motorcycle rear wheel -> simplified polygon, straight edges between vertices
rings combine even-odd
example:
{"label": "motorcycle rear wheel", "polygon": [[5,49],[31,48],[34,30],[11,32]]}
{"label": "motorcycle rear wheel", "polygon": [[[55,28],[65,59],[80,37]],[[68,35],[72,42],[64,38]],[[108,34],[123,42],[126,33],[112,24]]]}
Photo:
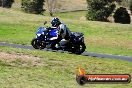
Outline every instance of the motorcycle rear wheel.
{"label": "motorcycle rear wheel", "polygon": [[78,54],[80,54],[84,52],[86,48],[85,44],[83,43],[84,42],[80,43],[76,46],[74,48],[73,53]]}

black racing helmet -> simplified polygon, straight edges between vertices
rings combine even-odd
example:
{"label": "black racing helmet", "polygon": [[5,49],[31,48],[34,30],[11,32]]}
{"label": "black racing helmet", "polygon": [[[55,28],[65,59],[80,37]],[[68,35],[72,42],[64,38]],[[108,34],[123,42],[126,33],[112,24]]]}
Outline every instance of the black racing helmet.
{"label": "black racing helmet", "polygon": [[61,24],[60,20],[57,18],[53,18],[51,21],[52,26],[55,27],[59,25],[60,24]]}

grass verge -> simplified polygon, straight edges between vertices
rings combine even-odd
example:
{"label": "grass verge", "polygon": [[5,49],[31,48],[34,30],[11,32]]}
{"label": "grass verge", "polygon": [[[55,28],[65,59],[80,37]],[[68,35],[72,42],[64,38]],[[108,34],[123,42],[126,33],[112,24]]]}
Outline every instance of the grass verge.
{"label": "grass verge", "polygon": [[[0,52],[2,52],[13,55],[23,56],[23,58],[17,57],[12,61],[9,61],[9,59],[6,59],[6,60],[0,57],[0,85],[1,83],[0,87],[7,87],[20,88],[18,87],[25,88],[72,88],[81,88],[82,86],[78,85],[76,82],[75,78],[75,74],[77,67],[82,66],[85,70],[86,68],[87,73],[96,74],[108,74],[112,73],[117,74],[122,74],[124,73],[132,75],[132,66],[131,62],[130,62],[119,60],[104,58],[98,58],[88,57],[71,54],[62,53],[54,52],[49,52],[37,50],[31,50],[19,49],[7,47],[1,47],[0,45]],[[130,88],[132,87],[132,83],[128,84],[87,84],[83,86],[84,88],[88,88],[86,87],[93,88]],[[24,58],[24,56],[29,56],[30,59],[27,59],[23,60]],[[40,58],[38,59],[36,59],[35,62],[31,62],[36,58]],[[36,63],[35,65],[33,64]]]}

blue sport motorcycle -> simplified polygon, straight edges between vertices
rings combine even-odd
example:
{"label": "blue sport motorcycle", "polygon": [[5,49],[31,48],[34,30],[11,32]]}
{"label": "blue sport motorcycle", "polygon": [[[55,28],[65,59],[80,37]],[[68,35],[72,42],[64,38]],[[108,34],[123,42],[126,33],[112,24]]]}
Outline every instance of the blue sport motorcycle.
{"label": "blue sport motorcycle", "polygon": [[[31,45],[36,49],[41,49],[48,48],[52,49],[51,46],[54,41],[58,38],[58,30],[56,28],[46,27],[39,27],[36,33],[36,38],[33,38],[31,42]],[[70,39],[67,43],[65,39],[63,39],[57,44],[56,44],[55,48],[56,46],[57,50],[61,50],[71,52],[76,54],[80,54],[84,52],[86,48],[84,41],[84,34],[82,33],[76,32],[72,32],[71,37],[70,35]],[[44,23],[44,24],[45,25],[47,22]]]}

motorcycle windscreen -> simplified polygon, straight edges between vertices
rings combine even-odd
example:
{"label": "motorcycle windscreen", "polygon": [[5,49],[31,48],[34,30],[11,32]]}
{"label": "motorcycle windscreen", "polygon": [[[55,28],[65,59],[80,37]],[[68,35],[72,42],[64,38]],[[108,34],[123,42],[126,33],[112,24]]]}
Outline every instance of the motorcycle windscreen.
{"label": "motorcycle windscreen", "polygon": [[45,30],[45,28],[44,27],[40,27],[36,33],[37,34],[43,34]]}

